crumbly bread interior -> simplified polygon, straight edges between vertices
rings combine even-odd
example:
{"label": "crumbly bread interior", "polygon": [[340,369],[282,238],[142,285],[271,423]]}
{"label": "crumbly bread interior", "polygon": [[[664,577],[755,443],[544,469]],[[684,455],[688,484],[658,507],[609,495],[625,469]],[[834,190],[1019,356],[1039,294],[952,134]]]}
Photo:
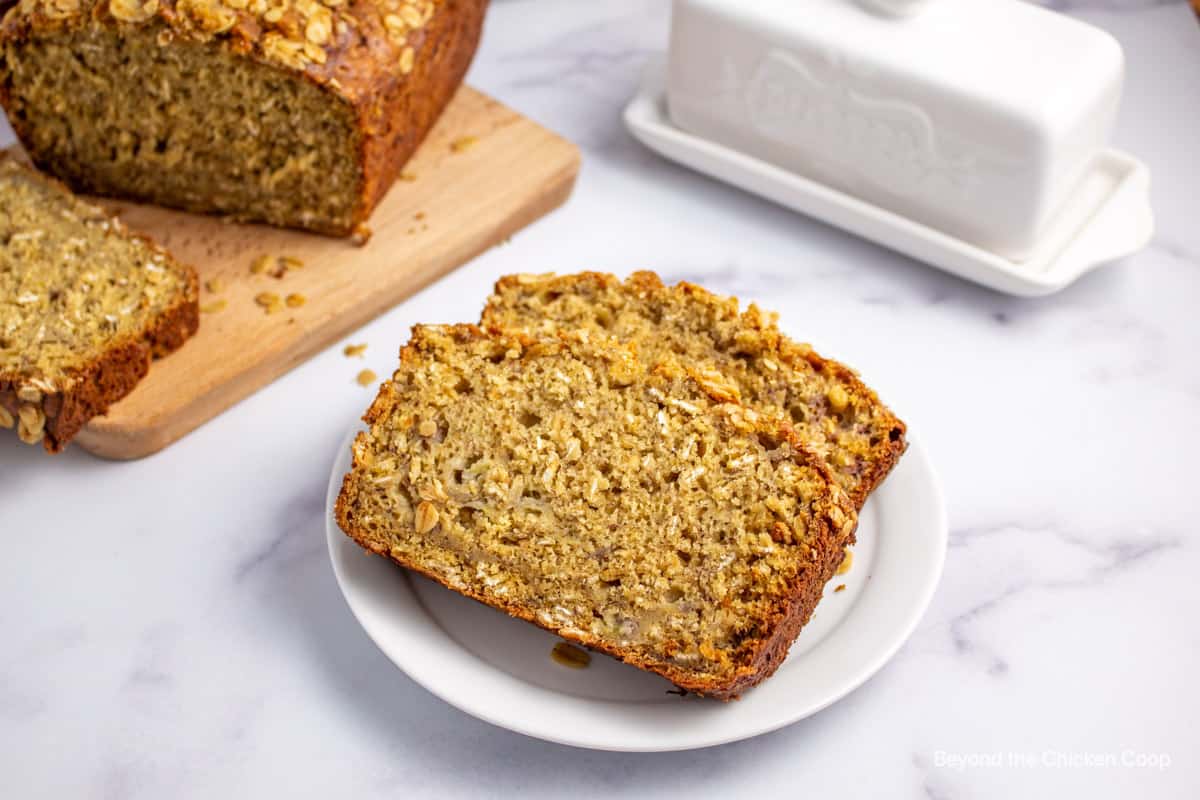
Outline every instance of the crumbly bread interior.
{"label": "crumbly bread interior", "polygon": [[190,272],[173,267],[164,253],[138,238],[123,235],[100,208],[78,200],[10,159],[0,160],[0,375],[19,374],[57,387],[69,382],[73,369],[97,359],[115,338],[141,333],[153,319],[189,290]]}
{"label": "crumbly bread interior", "polygon": [[[123,384],[140,377],[146,364],[133,364],[131,375],[97,374],[95,369],[117,350],[120,358],[148,361],[149,355],[173,349],[194,327],[194,317],[180,316],[180,304],[195,303],[195,275],[146,241],[129,235],[100,209],[74,197],[62,187],[11,159],[0,158],[0,427],[17,427],[20,437],[30,444],[41,442],[45,433],[50,450],[60,449],[63,441],[51,437],[69,438],[90,413],[102,412],[71,394],[83,389],[83,396],[105,399],[102,393],[128,389]],[[67,431],[55,429],[65,396],[73,399],[67,406]],[[174,314],[160,341],[152,340],[163,319]],[[80,384],[99,380],[120,383],[99,388]]]}
{"label": "crumbly bread interior", "polygon": [[83,192],[134,198],[166,206],[331,233],[345,233],[352,225],[362,175],[357,152],[360,143],[351,107],[298,73],[233,54],[216,43],[176,37],[162,24],[115,26],[93,22],[81,28],[8,43],[4,51],[14,126],[28,132],[27,151],[40,166]]}
{"label": "crumbly bread interior", "polygon": [[792,342],[753,304],[741,313],[735,298],[720,298],[691,283],[667,288],[652,272],[637,272],[625,282],[606,274],[508,276],[500,281],[484,312],[482,325],[544,333],[558,329],[597,331],[634,344],[641,358],[650,363],[669,358],[713,367],[734,382],[741,402],[765,414],[779,416],[793,425],[804,444],[823,456],[840,484],[860,507],[872,489],[882,480],[903,451],[905,427],[846,366],[819,356],[807,345]]}
{"label": "crumbly bread interior", "polygon": [[462,326],[418,326],[398,368],[365,417],[371,427],[354,442],[354,470],[347,476],[336,508],[340,526],[362,545],[477,599],[666,676],[686,689],[722,696],[773,671],[841,556],[856,524],[852,507],[819,459],[799,448],[788,428],[729,401],[731,387],[716,373],[690,370],[671,361],[651,368],[634,357],[630,348],[598,336],[528,339]]}

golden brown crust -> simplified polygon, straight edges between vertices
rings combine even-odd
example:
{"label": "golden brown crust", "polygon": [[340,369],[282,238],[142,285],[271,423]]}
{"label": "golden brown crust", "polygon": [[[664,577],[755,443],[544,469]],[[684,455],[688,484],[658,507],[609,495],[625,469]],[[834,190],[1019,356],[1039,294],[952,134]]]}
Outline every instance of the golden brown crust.
{"label": "golden brown crust", "polygon": [[[179,347],[197,331],[199,323],[199,284],[195,269],[178,263],[149,237],[128,233],[119,219],[113,218],[112,225],[116,234],[139,240],[163,257],[168,264],[187,278],[187,287],[167,309],[147,322],[143,330],[134,335],[114,339],[102,355],[77,370],[72,377],[71,386],[64,390],[43,392],[40,407],[45,419],[44,449],[49,453],[59,453],[89,420],[107,412],[109,406],[127,395],[147,373],[152,359],[166,355]],[[16,418],[23,403],[17,396],[17,387],[24,383],[25,375],[0,371],[0,406]],[[59,181],[44,175],[40,178],[63,194],[71,195],[70,190]]]}
{"label": "golden brown crust", "polygon": [[[355,443],[353,468],[345,477],[335,505],[335,516],[341,529],[360,546],[477,601],[552,632],[568,640],[606,654],[644,670],[660,674],[682,689],[716,699],[731,700],[771,675],[782,662],[790,646],[820,600],[825,586],[842,560],[845,546],[852,544],[857,523],[855,511],[847,495],[838,488],[823,460],[805,449],[790,425],[750,414],[747,418],[761,437],[792,444],[795,461],[820,473],[829,492],[815,501],[817,508],[811,519],[810,565],[798,572],[780,601],[766,613],[762,628],[770,633],[757,641],[745,659],[729,676],[707,676],[669,663],[648,660],[634,651],[576,628],[559,628],[539,617],[536,610],[498,594],[483,592],[461,584],[453,585],[445,576],[381,543],[356,518],[356,471],[363,466],[359,458],[367,445],[366,433],[360,434]],[[521,348],[553,346],[571,341],[572,333],[559,332],[549,341],[518,333],[484,329],[473,325],[447,326],[460,342],[501,337]],[[399,399],[386,381],[362,419],[370,426],[387,418]],[[738,405],[720,385],[708,387],[702,377],[695,382],[717,402]],[[401,364],[415,364],[421,357],[418,345],[411,341],[400,353]]]}
{"label": "golden brown crust", "polygon": [[[21,0],[11,6],[0,23],[0,47],[88,25],[160,27],[168,44],[174,38],[207,42],[263,64],[265,68],[294,73],[329,93],[331,102],[349,104],[356,118],[361,178],[355,212],[348,225],[316,220],[304,227],[327,235],[356,236],[453,96],[473,58],[482,30],[488,0],[205,0]],[[15,132],[24,144],[33,140],[21,117],[9,113]],[[0,79],[0,106],[12,110],[12,86]],[[43,161],[37,152],[30,153],[36,163]]]}
{"label": "golden brown crust", "polygon": [[721,297],[693,283],[681,282],[673,287],[666,285],[655,272],[638,270],[623,282],[613,274],[589,272],[565,275],[508,275],[498,280],[481,318],[484,325],[499,326],[503,317],[505,298],[518,293],[525,287],[535,286],[546,293],[597,292],[604,290],[624,290],[639,294],[662,297],[677,293],[694,301],[697,308],[704,309],[713,321],[735,321],[747,332],[753,333],[758,353],[769,357],[774,361],[825,376],[840,385],[850,397],[877,415],[871,426],[878,434],[852,481],[842,481],[856,507],[860,510],[870,493],[886,478],[906,449],[906,426],[850,368],[839,362],[822,356],[808,346],[796,343],[778,330],[774,314],[766,314],[753,303],[741,311],[737,297]]}

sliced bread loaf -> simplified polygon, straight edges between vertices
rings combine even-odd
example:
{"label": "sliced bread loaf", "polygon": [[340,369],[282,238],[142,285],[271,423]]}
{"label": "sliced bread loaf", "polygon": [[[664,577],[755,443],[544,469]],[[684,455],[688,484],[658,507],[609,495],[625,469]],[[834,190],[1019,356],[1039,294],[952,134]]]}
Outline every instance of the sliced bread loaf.
{"label": "sliced bread loaf", "polygon": [[19,139],[36,164],[80,191],[338,235],[358,234],[454,94],[475,52],[487,4],[484,0],[20,0],[0,21],[0,100]]}
{"label": "sliced bread loaf", "polygon": [[42,442],[48,452],[59,452],[90,418],[104,413],[110,404],[127,394],[148,370],[151,358],[176,349],[196,330],[198,322],[198,290],[196,274],[145,239],[131,234],[100,209],[74,197],[65,187],[8,158],[0,158],[0,427],[17,429],[20,439],[31,444]]}
{"label": "sliced bread loaf", "polygon": [[535,339],[465,326],[417,326],[398,367],[364,417],[370,428],[355,439],[353,464],[336,503],[337,523],[358,544],[481,602],[667,678],[684,689],[720,698],[733,697],[773,673],[814,608],[855,533],[855,511],[822,462],[800,446],[789,426],[729,401],[733,392],[720,375],[667,362],[648,369],[629,348],[605,337],[567,334]]}
{"label": "sliced bread loaf", "polygon": [[737,389],[736,396],[750,408],[789,420],[804,443],[824,457],[837,480],[860,509],[870,492],[884,479],[905,449],[905,426],[848,367],[820,356],[808,346],[791,341],[753,304],[740,313],[736,298],[722,298],[687,282],[669,288],[652,272],[635,272],[625,283],[611,275],[596,273],[509,276],[499,280],[483,314],[482,325],[544,333],[558,329],[599,331],[636,345],[640,357],[649,363],[675,357],[686,363],[706,365],[728,376]]}

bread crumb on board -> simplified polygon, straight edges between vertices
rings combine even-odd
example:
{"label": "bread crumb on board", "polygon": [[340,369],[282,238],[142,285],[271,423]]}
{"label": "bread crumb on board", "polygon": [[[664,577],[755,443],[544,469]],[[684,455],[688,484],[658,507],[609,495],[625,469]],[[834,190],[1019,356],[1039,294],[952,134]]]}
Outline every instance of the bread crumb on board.
{"label": "bread crumb on board", "polygon": [[361,386],[368,387],[376,381],[377,377],[376,373],[369,369],[364,369],[359,372],[356,377],[356,382]]}
{"label": "bread crumb on board", "polygon": [[479,141],[478,137],[470,135],[457,138],[450,143],[450,148],[453,153],[462,153],[474,147]]}
{"label": "bread crumb on board", "polygon": [[250,270],[251,274],[266,274],[277,279],[281,279],[290,271],[304,268],[304,262],[299,258],[292,256],[273,256],[266,253],[255,258],[251,263]]}
{"label": "bread crumb on board", "polygon": [[284,306],[283,301],[278,294],[267,292],[262,292],[255,296],[254,300],[256,304],[263,308],[266,314],[272,314],[281,310]]}
{"label": "bread crumb on board", "polygon": [[225,299],[221,298],[200,306],[200,311],[206,314],[217,313],[224,310],[227,306],[227,302]]}
{"label": "bread crumb on board", "polygon": [[224,281],[218,277],[208,279],[205,283],[205,287],[208,292],[215,294],[222,292],[225,287]]}
{"label": "bread crumb on board", "polygon": [[359,344],[348,344],[343,349],[344,356],[348,357],[362,357],[368,347],[367,343],[363,343]]}

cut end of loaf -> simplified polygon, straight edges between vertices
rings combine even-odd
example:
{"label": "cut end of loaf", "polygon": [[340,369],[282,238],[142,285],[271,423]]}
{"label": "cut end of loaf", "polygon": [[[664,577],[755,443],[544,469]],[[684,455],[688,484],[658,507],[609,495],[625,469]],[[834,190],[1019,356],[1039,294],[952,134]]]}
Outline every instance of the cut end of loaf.
{"label": "cut end of loaf", "polygon": [[57,32],[37,33],[5,41],[0,67],[0,90],[12,125],[33,161],[80,192],[129,198],[175,208],[349,236],[365,214],[360,134],[352,106],[299,72],[252,59],[216,42],[174,36],[164,22],[115,26],[94,21]]}
{"label": "cut end of loaf", "polygon": [[691,691],[728,699],[772,673],[810,613],[855,529],[853,510],[820,461],[801,449],[789,428],[730,401],[730,387],[717,375],[669,362],[646,367],[629,347],[592,335],[532,338],[485,333],[473,326],[417,327],[392,380],[385,383],[366,417],[371,428],[354,442],[354,470],[346,476],[336,511],[340,526],[361,545],[489,605],[661,675]]}

